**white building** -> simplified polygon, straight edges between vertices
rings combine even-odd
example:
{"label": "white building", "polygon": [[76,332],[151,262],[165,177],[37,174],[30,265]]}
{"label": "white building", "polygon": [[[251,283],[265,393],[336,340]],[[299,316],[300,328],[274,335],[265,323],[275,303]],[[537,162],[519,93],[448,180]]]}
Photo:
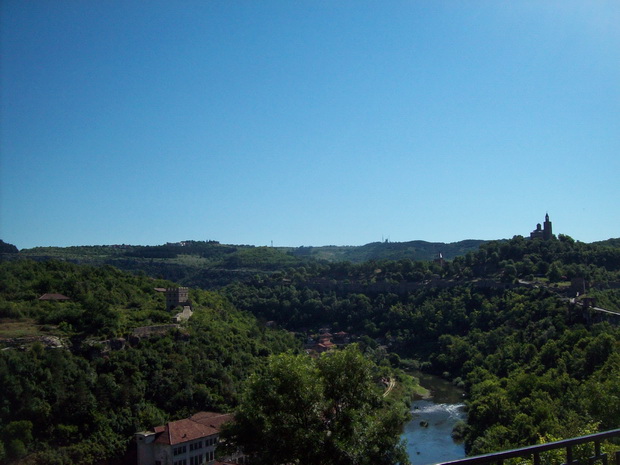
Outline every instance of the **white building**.
{"label": "white building", "polygon": [[170,422],[162,426],[155,427],[153,431],[149,431],[136,433],[138,460],[138,465],[198,465],[215,463],[215,452],[218,442],[221,425],[233,420],[232,414],[223,414],[211,412],[200,412],[186,419]]}

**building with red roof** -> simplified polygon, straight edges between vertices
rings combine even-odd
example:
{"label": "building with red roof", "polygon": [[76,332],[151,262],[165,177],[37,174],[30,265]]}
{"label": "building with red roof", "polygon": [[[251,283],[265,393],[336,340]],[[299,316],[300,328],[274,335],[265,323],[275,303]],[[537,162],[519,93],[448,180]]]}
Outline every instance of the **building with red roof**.
{"label": "building with red roof", "polygon": [[136,433],[138,460],[138,465],[198,465],[215,463],[215,452],[219,439],[219,434],[223,424],[232,421],[233,417],[231,414],[223,414],[212,412],[199,412],[185,419],[169,422],[164,425],[155,427],[152,431],[148,431]]}

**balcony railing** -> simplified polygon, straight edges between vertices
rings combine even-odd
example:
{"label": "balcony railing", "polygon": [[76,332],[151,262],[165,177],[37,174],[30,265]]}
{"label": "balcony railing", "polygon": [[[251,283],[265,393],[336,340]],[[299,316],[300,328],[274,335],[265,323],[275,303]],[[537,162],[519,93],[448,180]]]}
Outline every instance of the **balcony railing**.
{"label": "balcony railing", "polygon": [[[443,463],[442,465],[503,465],[506,460],[522,458],[526,462],[536,465],[541,465],[549,461],[544,459],[544,452],[565,450],[564,461],[552,465],[593,465],[597,462],[603,465],[620,465],[620,451],[610,454],[603,452],[601,446],[604,441],[614,438],[620,438],[620,429],[613,430],[565,440],[483,455]],[[576,453],[576,446],[589,445],[591,451],[586,458],[576,458],[584,453]]]}

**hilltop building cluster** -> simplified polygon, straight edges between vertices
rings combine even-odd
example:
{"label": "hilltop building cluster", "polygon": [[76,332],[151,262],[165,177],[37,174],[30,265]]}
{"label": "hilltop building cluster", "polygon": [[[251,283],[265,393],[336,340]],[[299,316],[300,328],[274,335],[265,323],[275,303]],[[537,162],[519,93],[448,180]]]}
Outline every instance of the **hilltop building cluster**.
{"label": "hilltop building cluster", "polygon": [[545,216],[545,220],[542,227],[540,223],[538,223],[535,230],[530,233],[530,239],[538,239],[549,240],[553,238],[552,227],[552,223],[549,219],[548,212]]}

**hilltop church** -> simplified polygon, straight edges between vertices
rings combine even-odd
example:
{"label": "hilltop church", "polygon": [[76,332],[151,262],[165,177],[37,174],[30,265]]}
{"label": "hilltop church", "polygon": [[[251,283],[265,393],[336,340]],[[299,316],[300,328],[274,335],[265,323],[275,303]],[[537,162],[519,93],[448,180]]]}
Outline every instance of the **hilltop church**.
{"label": "hilltop church", "polygon": [[552,224],[547,213],[545,216],[545,220],[541,229],[541,223],[538,223],[535,230],[530,233],[530,239],[538,239],[549,240],[553,238],[552,229]]}

